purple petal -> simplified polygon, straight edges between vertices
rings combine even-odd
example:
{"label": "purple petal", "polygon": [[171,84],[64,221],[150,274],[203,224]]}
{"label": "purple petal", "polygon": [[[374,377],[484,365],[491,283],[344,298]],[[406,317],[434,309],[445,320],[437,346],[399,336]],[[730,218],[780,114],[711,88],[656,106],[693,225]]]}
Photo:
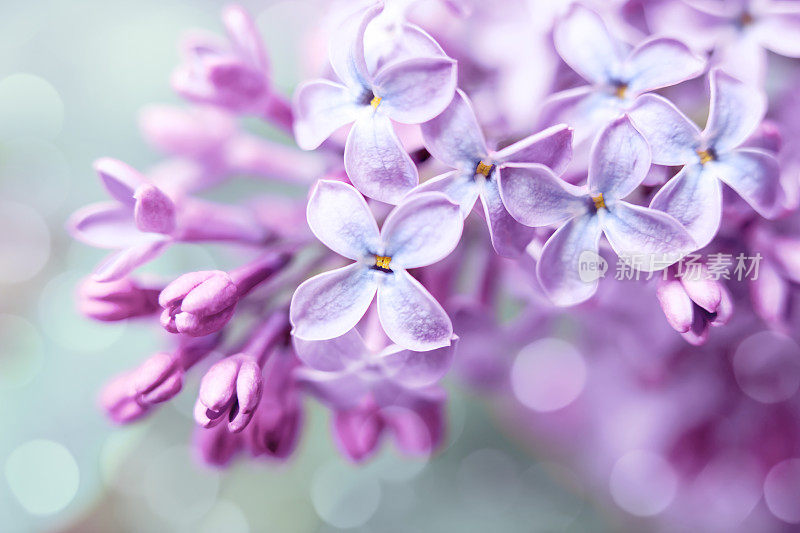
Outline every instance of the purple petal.
{"label": "purple petal", "polygon": [[722,192],[720,183],[705,166],[697,165],[688,165],[662,187],[651,201],[650,207],[667,213],[680,222],[694,239],[698,248],[704,247],[711,241],[718,231],[721,219]]}
{"label": "purple petal", "polygon": [[431,192],[412,195],[392,211],[385,220],[381,233],[384,246],[384,255],[392,258],[391,267],[405,269],[426,266],[441,260],[452,252],[459,242],[463,227],[463,219],[458,205],[452,202],[442,193]]}
{"label": "purple petal", "polygon": [[163,192],[152,184],[146,184],[139,187],[134,194],[136,201],[134,211],[134,217],[136,225],[140,231],[168,234],[174,231],[176,225],[175,206],[172,200]]}
{"label": "purple petal", "polygon": [[684,289],[680,281],[671,276],[669,279],[660,281],[658,286],[656,295],[667,320],[671,327],[680,333],[685,333],[691,328],[694,318],[694,305]]}
{"label": "purple petal", "polygon": [[526,165],[506,164],[496,170],[500,193],[504,204],[515,219],[528,226],[544,226],[557,223],[569,219],[586,211],[588,198],[585,191],[558,178],[548,167],[541,165]]}
{"label": "purple petal", "polygon": [[268,70],[268,63],[261,37],[256,29],[253,21],[249,14],[240,6],[236,5],[225,6],[222,15],[222,19],[234,49],[240,56],[245,58],[254,66],[265,72]]}
{"label": "purple petal", "polygon": [[719,69],[713,69],[709,75],[711,90],[710,109],[707,126],[703,133],[718,154],[734,149],[743,143],[755,130],[764,116],[767,104],[765,94],[755,87],[749,86],[734,78]]}
{"label": "purple petal", "polygon": [[181,310],[190,313],[201,316],[213,315],[237,303],[239,298],[239,290],[227,273],[216,270],[213,274],[199,284],[188,293],[181,303]]}
{"label": "purple petal", "polygon": [[386,334],[394,343],[411,350],[426,351],[450,345],[453,332],[452,323],[444,310],[420,283],[405,271],[400,271],[384,276],[378,290],[378,311],[381,323]]}
{"label": "purple petal", "polygon": [[694,53],[683,43],[677,40],[669,38],[653,38],[637,46],[626,61],[624,67],[628,84],[628,90],[634,95],[677,84],[702,74],[705,67],[705,61]]}
{"label": "purple petal", "polygon": [[240,367],[240,361],[232,357],[228,357],[214,364],[202,378],[198,394],[198,398],[207,409],[218,413],[229,406],[235,395],[237,375]]}
{"label": "purple petal", "polygon": [[369,72],[376,72],[386,64],[398,62],[413,58],[438,56],[447,57],[443,49],[431,36],[418,26],[408,23],[401,23],[385,28],[372,28],[365,34],[365,49],[367,53],[367,63]]}
{"label": "purple petal", "polygon": [[454,339],[453,343],[449,346],[425,352],[406,350],[398,346],[390,346],[381,353],[380,363],[389,378],[404,387],[415,388],[425,387],[436,383],[442,379],[451,367],[457,340]]}
{"label": "purple petal", "polygon": [[714,174],[731,187],[761,215],[767,218],[773,218],[779,213],[781,196],[780,190],[780,170],[777,160],[772,154],[759,149],[743,148],[730,153],[720,155],[718,159],[710,163],[709,173]]}
{"label": "purple petal", "polygon": [[499,163],[524,163],[541,164],[550,168],[558,175],[564,172],[572,158],[572,151],[573,129],[564,124],[559,124],[521,140],[493,154],[493,159]]}
{"label": "purple petal", "polygon": [[294,376],[302,388],[327,406],[337,409],[349,409],[357,406],[369,391],[369,384],[362,379],[357,373],[342,371],[335,372],[331,371],[324,371],[301,367],[295,371]]}
{"label": "purple petal", "polygon": [[453,202],[460,205],[462,216],[466,217],[472,209],[478,196],[479,190],[479,186],[475,179],[475,175],[474,171],[467,171],[455,170],[433,178],[418,186],[409,195],[426,192],[440,192],[444,194]]}
{"label": "purple petal", "polygon": [[346,142],[344,157],[346,171],[351,181],[361,193],[380,201],[395,204],[400,202],[405,195],[418,184],[419,178],[416,167],[410,157],[405,151],[396,134],[390,120],[385,116],[370,109],[362,114],[351,130]]}
{"label": "purple petal", "polygon": [[106,249],[120,249],[139,244],[149,239],[138,230],[134,223],[133,213],[128,207],[113,203],[99,203],[87,206],[75,212],[67,223],[68,230],[73,238],[94,247]]}
{"label": "purple petal", "polygon": [[370,78],[365,60],[364,49],[364,34],[367,26],[383,9],[383,4],[379,3],[359,11],[348,17],[332,35],[329,45],[329,59],[335,73],[344,84],[353,91],[367,86]]}
{"label": "purple petal", "polygon": [[600,210],[598,214],[605,235],[617,255],[624,259],[630,259],[634,267],[644,271],[660,270],[677,261],[697,247],[690,235],[677,220],[665,213],[649,208],[639,206],[619,201],[607,210]]}
{"label": "purple petal", "polygon": [[366,350],[363,339],[355,328],[341,336],[327,340],[317,341],[307,341],[294,336],[293,342],[297,355],[305,364],[314,369],[327,372],[342,371],[352,363],[361,359]]}
{"label": "purple petal", "polygon": [[758,277],[750,282],[750,292],[753,308],[757,315],[769,325],[775,327],[782,327],[787,319],[792,288],[790,284],[778,271],[772,261],[766,260],[760,264]]}
{"label": "purple petal", "polygon": [[433,157],[451,167],[465,170],[470,165],[476,165],[478,160],[488,157],[488,151],[483,134],[477,120],[471,103],[467,97],[461,90],[457,90],[450,104],[441,114],[421,125],[421,130],[426,147]]}
{"label": "purple petal", "polygon": [[296,91],[293,99],[294,125],[294,133],[297,144],[301,149],[308,150],[316,149],[321,143],[341,127],[355,121],[362,106],[357,104],[356,99],[351,90],[340,84],[325,80],[317,80],[301,84]]}
{"label": "purple petal", "polygon": [[352,410],[335,412],[333,421],[334,439],[341,452],[351,460],[357,462],[363,461],[375,452],[384,428],[384,423],[377,410],[365,410],[357,408]]}
{"label": "purple petal", "polygon": [[624,198],[639,186],[646,177],[651,165],[650,147],[645,139],[633,125],[627,115],[613,122],[599,134],[592,148],[588,177],[588,186],[591,193],[602,193],[606,200]]}
{"label": "purple petal", "polygon": [[323,340],[340,336],[354,327],[363,316],[373,299],[377,288],[376,275],[381,274],[359,263],[355,263],[345,267],[317,275],[302,283],[296,290],[292,298],[290,309],[290,318],[295,336],[305,340]]}
{"label": "purple petal", "polygon": [[93,279],[100,282],[105,282],[118,280],[131,272],[139,266],[148,262],[160,254],[166,247],[169,242],[164,240],[145,242],[116,252],[105,258],[101,264],[97,266],[92,275]]}
{"label": "purple petal", "polygon": [[317,238],[330,249],[343,256],[358,261],[378,252],[380,236],[377,224],[363,196],[352,186],[343,182],[328,180],[320,180],[312,192],[307,209],[307,218],[309,226]]}
{"label": "purple petal", "polygon": [[795,13],[776,13],[762,14],[751,31],[756,39],[766,48],[780,55],[796,58],[800,56],[800,15],[797,11],[796,3],[793,7]]}
{"label": "purple petal", "polygon": [[141,174],[130,166],[118,160],[110,158],[102,158],[94,162],[94,168],[100,177],[102,184],[113,198],[127,206],[132,207],[134,203],[134,191],[146,181]]}
{"label": "purple petal", "polygon": [[247,358],[242,363],[236,381],[236,393],[238,409],[233,419],[228,424],[230,431],[235,433],[243,430],[250,422],[262,396],[263,382],[261,367],[252,358]]}
{"label": "purple petal", "polygon": [[587,260],[599,261],[597,254],[601,232],[599,218],[593,214],[586,214],[572,219],[558,229],[545,243],[537,265],[537,276],[546,294],[556,305],[563,306],[575,305],[590,298],[597,290],[598,282],[593,276],[581,278],[581,263]]}
{"label": "purple petal", "polygon": [[699,128],[669,101],[661,96],[652,94],[646,94],[638,98],[628,114],[636,127],[646,138],[651,148],[653,163],[661,165],[678,166],[697,161],[698,156],[696,151],[699,147],[700,132]]}
{"label": "purple petal", "polygon": [[236,305],[231,305],[214,314],[200,315],[187,312],[181,312],[174,316],[174,332],[168,318],[169,314],[169,310],[164,310],[161,317],[162,324],[169,332],[185,334],[194,337],[201,337],[219,331],[228,323],[235,313]]}
{"label": "purple petal", "polygon": [[387,65],[376,74],[374,84],[374,93],[382,99],[377,109],[398,122],[408,124],[420,124],[432,119],[442,112],[453,99],[457,81],[456,61],[446,57],[421,57]]}
{"label": "purple petal", "polygon": [[554,32],[554,40],[556,48],[559,54],[569,66],[587,80],[596,83],[602,83],[610,81],[619,74],[618,69],[622,60],[624,51],[621,44],[612,37],[602,19],[597,13],[579,4],[573,4],[566,15],[556,26]]}
{"label": "purple petal", "polygon": [[481,192],[481,199],[490,234],[492,244],[496,252],[503,257],[512,258],[517,258],[522,255],[526,247],[534,237],[535,230],[522,224],[512,217],[503,202],[497,180],[485,180]]}

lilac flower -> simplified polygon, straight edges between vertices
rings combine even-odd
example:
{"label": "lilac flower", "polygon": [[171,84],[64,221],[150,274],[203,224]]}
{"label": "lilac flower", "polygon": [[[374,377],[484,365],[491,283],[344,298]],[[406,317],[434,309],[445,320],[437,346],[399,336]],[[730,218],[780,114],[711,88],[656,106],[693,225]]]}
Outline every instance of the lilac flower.
{"label": "lilac flower", "polygon": [[[456,86],[456,62],[441,53],[397,60],[381,66],[373,75],[368,69],[364,51],[364,34],[368,23],[381,12],[382,6],[376,5],[347,19],[335,34],[330,44],[330,62],[341,83],[320,80],[303,83],[296,91],[294,100],[295,134],[298,145],[304,149],[314,149],[340,127],[353,123],[345,145],[344,164],[351,181],[365,195],[384,202],[396,203],[419,182],[416,166],[403,148],[392,126],[392,121],[407,124],[419,124],[431,119],[443,111],[452,99]],[[441,50],[425,32],[431,48]]]}
{"label": "lilac flower", "polygon": [[173,158],[161,163],[149,172],[150,177],[171,195],[178,197],[197,190],[206,189],[224,182],[233,175],[243,174],[249,176],[278,180],[294,184],[298,183],[309,184],[325,171],[326,161],[315,154],[307,154],[295,148],[274,142],[242,131],[231,114],[223,110],[208,106],[196,106],[188,109],[164,105],[150,105],[140,113],[140,129],[150,143]]}
{"label": "lilac flower", "polygon": [[537,265],[537,275],[546,293],[557,305],[572,305],[588,299],[596,291],[598,282],[596,278],[583,281],[579,263],[596,259],[601,232],[605,234],[611,246],[620,257],[630,261],[635,268],[646,271],[659,270],[673,263],[695,248],[691,237],[674,218],[662,212],[621,201],[643,181],[650,167],[650,150],[644,138],[633,126],[627,116],[616,120],[600,133],[593,147],[586,188],[579,188],[560,180],[544,165],[508,165],[500,189],[505,203],[513,216],[526,225],[537,226],[563,223],[545,244]]}
{"label": "lilac flower", "polygon": [[156,405],[172,398],[179,393],[183,386],[185,373],[212,351],[217,345],[220,339],[219,335],[210,335],[199,339],[183,338],[173,352],[159,352],[148,358],[137,368],[123,372],[107,383],[101,392],[98,400],[101,407],[114,423],[127,424],[148,415]]}
{"label": "lilac flower", "polygon": [[545,123],[566,122],[575,128],[576,143],[582,143],[605,125],[628,110],[640,94],[677,84],[700,75],[704,69],[705,62],[691,52],[687,46],[673,38],[650,38],[632,49],[612,36],[600,16],[594,11],[575,3],[554,29],[554,40],[557,51],[567,64],[591,84],[554,94],[545,106]]}
{"label": "lilac flower", "polygon": [[456,170],[432,178],[414,191],[441,191],[460,205],[463,215],[467,216],[480,196],[493,245],[498,254],[509,257],[519,256],[533,237],[533,231],[517,222],[508,212],[501,199],[500,190],[505,164],[536,163],[553,168],[557,174],[563,172],[570,160],[572,151],[572,130],[563,125],[554,127],[519,141],[497,152],[489,151],[469,100],[463,92],[459,90],[450,105],[437,117],[422,125],[422,132],[427,148],[432,155]]}
{"label": "lilac flower", "polygon": [[150,315],[159,309],[158,300],[159,289],[144,287],[127,277],[115,281],[107,282],[98,282],[88,277],[80,286],[78,292],[78,309],[84,315],[96,320],[107,321],[116,321]]}
{"label": "lilac flower", "polygon": [[73,237],[91,246],[115,251],[94,270],[93,279],[99,282],[115,281],[158,256],[172,243],[178,241],[231,241],[246,244],[263,244],[272,238],[271,233],[257,223],[251,212],[237,207],[224,206],[191,198],[182,198],[179,203],[133,168],[118,160],[103,157],[94,164],[105,188],[114,201],[89,205],[73,214],[67,225]]}
{"label": "lilac flower", "polygon": [[355,262],[342,268],[321,274],[302,283],[293,294],[290,313],[294,336],[304,340],[323,340],[343,335],[357,324],[377,294],[378,311],[383,329],[392,341],[407,349],[423,351],[449,345],[453,331],[450,319],[438,303],[406,270],[433,264],[446,256],[456,247],[461,234],[463,223],[459,207],[440,193],[430,192],[412,196],[390,213],[380,231],[364,199],[351,185],[322,179],[316,186],[309,201],[307,215],[309,226],[316,236],[331,249]]}
{"label": "lilac flower", "polygon": [[703,268],[688,275],[678,275],[677,269],[673,266],[667,269],[666,276],[659,281],[657,293],[659,302],[670,325],[683,336],[686,341],[694,345],[702,345],[707,341],[710,326],[722,326],[730,320],[733,310],[732,297],[724,284],[709,277],[707,269]]}
{"label": "lilac flower", "polygon": [[652,200],[651,207],[667,212],[683,224],[700,247],[707,245],[719,229],[722,209],[722,182],[730,186],[760,214],[768,219],[775,216],[780,208],[780,174],[776,158],[766,150],[740,147],[754,131],[764,115],[766,104],[764,95],[759,91],[742,83],[716,68],[710,74],[711,99],[708,123],[703,132],[670,102],[656,95],[643,96],[631,113],[632,119],[651,144],[654,162],[663,165],[684,165],[683,169],[662,188]]}
{"label": "lilac flower", "polygon": [[105,188],[115,201],[111,203],[93,204],[75,212],[69,223],[69,229],[73,236],[89,245],[118,251],[106,259],[94,272],[94,280],[99,281],[113,281],[121,278],[138,266],[150,260],[162,252],[171,240],[170,235],[176,227],[175,206],[171,199],[132,168],[120,161],[106,158],[96,161],[95,167]]}
{"label": "lilac flower", "polygon": [[713,63],[724,68],[728,72],[745,81],[756,83],[763,82],[766,71],[767,57],[766,50],[788,57],[800,58],[800,7],[792,2],[777,0],[682,0],[659,3],[654,2],[644,7],[650,24],[657,33],[684,38],[694,48],[700,50],[714,50]]}
{"label": "lilac flower", "polygon": [[227,426],[230,431],[236,433],[241,432],[250,422],[261,399],[263,386],[262,368],[275,344],[287,335],[289,329],[284,309],[275,313],[257,329],[245,347],[241,351],[214,364],[206,373],[201,382],[194,414],[197,423],[206,428],[215,426],[227,417],[229,421]]}
{"label": "lilac flower", "polygon": [[268,59],[259,35],[251,18],[241,6],[231,5],[223,10],[222,17],[228,37],[228,43],[212,35],[193,34],[184,41],[181,48],[184,64],[177,68],[172,77],[173,88],[182,96],[194,102],[210,104],[239,113],[256,113],[286,130],[291,131],[292,120],[290,108],[272,91]]}
{"label": "lilac flower", "polygon": [[456,343],[426,352],[417,352],[392,344],[380,350],[370,350],[356,328],[339,337],[318,341],[308,341],[294,337],[294,344],[298,358],[308,366],[294,372],[298,380],[329,405],[340,408],[353,407],[370,394],[381,404],[390,406],[395,398],[406,390],[427,387],[438,382],[450,368]]}
{"label": "lilac flower", "polygon": [[428,455],[440,445],[443,437],[444,419],[442,408],[445,396],[441,389],[435,388],[406,397],[402,405],[385,408],[379,407],[371,397],[367,397],[357,406],[345,409],[335,409],[332,427],[335,442],[342,453],[351,460],[358,463],[367,459],[377,451],[381,439],[387,432],[392,435],[399,450],[405,454],[415,456]]}
{"label": "lilac flower", "polygon": [[253,262],[228,273],[220,271],[199,271],[185,274],[166,286],[159,296],[159,303],[164,310],[161,316],[162,326],[171,333],[181,333],[193,336],[203,336],[219,330],[232,318],[237,302],[256,286],[284,268],[291,258],[291,254],[283,252],[276,252],[265,255]]}

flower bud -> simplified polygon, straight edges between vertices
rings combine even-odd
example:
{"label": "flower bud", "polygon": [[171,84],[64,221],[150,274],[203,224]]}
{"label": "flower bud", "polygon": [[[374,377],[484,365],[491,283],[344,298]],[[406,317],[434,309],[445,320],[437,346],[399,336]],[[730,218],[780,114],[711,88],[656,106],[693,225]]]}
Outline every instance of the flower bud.
{"label": "flower bud", "polygon": [[134,194],[135,201],[134,217],[137,228],[144,232],[167,234],[173,233],[176,225],[175,205],[169,197],[157,187],[151,184],[144,184],[137,188]]}
{"label": "flower bud", "polygon": [[334,413],[333,427],[334,439],[341,452],[352,461],[361,462],[373,455],[377,448],[382,433],[385,427],[385,423],[377,407],[369,397],[366,402],[353,409],[338,411]]}
{"label": "flower bud", "polygon": [[103,387],[99,395],[98,403],[101,408],[112,421],[118,424],[127,424],[135,421],[143,417],[149,413],[149,407],[139,404],[136,400],[133,384],[134,376],[134,372],[126,372],[116,376]]}
{"label": "flower bud", "polygon": [[159,309],[158,302],[159,290],[142,288],[129,278],[122,278],[116,281],[99,282],[87,277],[78,289],[78,309],[84,316],[103,321],[116,321],[141,316],[149,315]]}
{"label": "flower bud", "polygon": [[245,354],[239,354],[225,358],[213,365],[202,379],[198,397],[195,407],[195,419],[202,427],[212,427],[218,424],[227,416],[229,421],[228,428],[231,432],[240,432],[249,424],[261,398],[263,384],[260,365],[255,359]]}
{"label": "flower bud", "polygon": [[220,425],[212,428],[197,428],[194,437],[195,448],[201,461],[209,465],[222,468],[228,466],[237,453],[240,452],[243,446],[243,440],[241,435],[230,433],[224,425]]}
{"label": "flower bud", "polygon": [[160,352],[145,360],[134,372],[133,386],[138,402],[143,405],[149,406],[169,400],[179,393],[182,388],[184,376],[184,370],[181,366],[179,357],[175,354]]}
{"label": "flower bud", "polygon": [[161,324],[172,333],[182,333],[192,336],[204,336],[219,330],[224,327],[233,315],[239,297],[238,288],[227,273],[220,271],[202,271],[185,274],[168,285],[159,295],[159,303],[164,309],[161,316]]}

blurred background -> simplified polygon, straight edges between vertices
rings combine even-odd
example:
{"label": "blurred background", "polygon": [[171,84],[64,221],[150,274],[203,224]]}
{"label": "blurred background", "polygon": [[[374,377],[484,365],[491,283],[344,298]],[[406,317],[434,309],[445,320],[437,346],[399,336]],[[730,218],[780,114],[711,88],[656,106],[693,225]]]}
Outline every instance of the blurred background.
{"label": "blurred background", "polygon": [[[588,491],[566,464],[556,464],[512,438],[495,421],[492,403],[449,382],[448,445],[428,462],[402,459],[387,444],[375,460],[356,468],[337,455],[330,437],[328,413],[318,405],[309,405],[308,427],[295,457],[283,466],[245,460],[224,471],[213,471],[197,463],[189,447],[193,425],[191,414],[197,383],[189,381],[179,398],[145,421],[126,428],[112,427],[95,406],[96,393],[106,379],[161,347],[165,340],[137,324],[95,324],[77,315],[72,297],[77,283],[104,254],[72,241],[64,231],[65,220],[77,207],[105,198],[90,164],[99,156],[117,157],[143,170],[159,157],[139,136],[136,113],[148,103],[181,103],[169,88],[169,74],[177,63],[177,42],[182,32],[195,27],[220,32],[219,11],[223,4],[206,0],[138,0],[132,1],[6,0],[0,18],[0,306],[0,470],[0,531],[194,531],[236,533],[252,531],[304,532],[319,531],[592,531],[619,530],[589,498]],[[272,59],[276,83],[287,95],[302,77],[298,49],[292,44],[311,29],[319,10],[315,2],[261,0],[243,3],[256,17]],[[185,244],[173,248],[148,269],[164,274],[217,267],[215,251]],[[242,187],[264,187],[250,181]]]}

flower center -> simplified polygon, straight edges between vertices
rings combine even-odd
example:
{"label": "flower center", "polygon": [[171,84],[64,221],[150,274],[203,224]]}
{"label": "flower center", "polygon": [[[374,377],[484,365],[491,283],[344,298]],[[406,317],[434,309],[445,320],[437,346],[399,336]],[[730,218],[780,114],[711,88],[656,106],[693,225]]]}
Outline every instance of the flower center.
{"label": "flower center", "polygon": [[628,88],[628,85],[624,83],[618,83],[615,88],[615,89],[614,93],[616,97],[620,99],[624,99],[626,96]]}
{"label": "flower center", "polygon": [[596,196],[592,196],[592,198],[594,205],[596,209],[605,208],[607,207],[602,193],[601,193]]}
{"label": "flower center", "polygon": [[480,161],[477,166],[476,170],[476,174],[480,174],[488,178],[494,166],[490,163],[488,164],[483,161]]}
{"label": "flower center", "polygon": [[375,266],[380,270],[386,271],[390,271],[391,257],[385,256],[375,255]]}
{"label": "flower center", "polygon": [[709,162],[714,160],[715,158],[713,151],[709,149],[705,150],[697,150],[696,152],[700,159],[701,164],[704,165]]}
{"label": "flower center", "polygon": [[375,110],[379,106],[382,100],[382,98],[377,96],[374,96],[370,102],[370,104]]}

